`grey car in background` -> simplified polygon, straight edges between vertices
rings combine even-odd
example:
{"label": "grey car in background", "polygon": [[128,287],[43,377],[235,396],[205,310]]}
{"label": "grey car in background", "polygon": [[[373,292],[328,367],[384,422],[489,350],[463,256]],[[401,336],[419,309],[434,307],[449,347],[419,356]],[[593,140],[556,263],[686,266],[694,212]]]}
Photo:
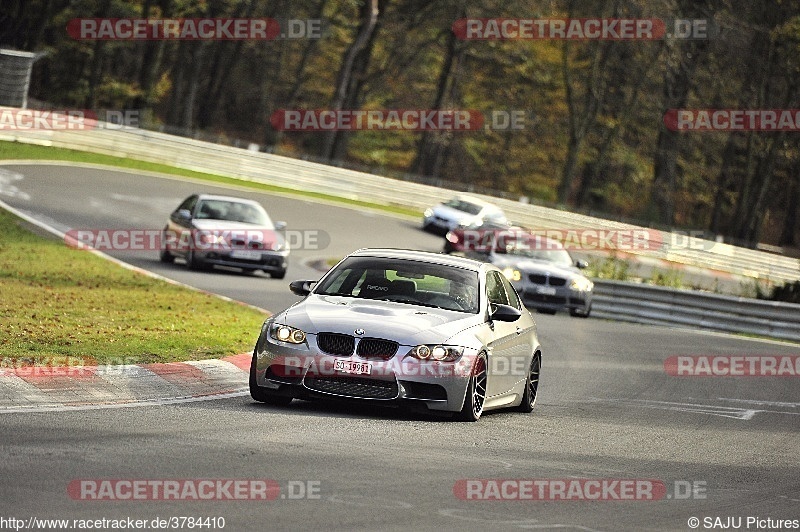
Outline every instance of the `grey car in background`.
{"label": "grey car in background", "polygon": [[305,299],[265,320],[254,350],[250,374],[250,393],[255,400],[276,405],[287,405],[294,399],[348,400],[398,406],[429,412],[450,412],[463,421],[476,421],[485,411],[507,407],[530,413],[536,401],[541,363],[541,350],[534,321],[501,271],[493,265],[465,258],[418,251],[379,249],[362,249],[344,258],[318,281],[294,281],[289,288]]}
{"label": "grey car in background", "polygon": [[426,210],[423,216],[422,228],[427,231],[444,234],[461,226],[479,225],[485,222],[489,222],[494,224],[507,225],[508,221],[504,212],[498,206],[473,197],[460,195]]}
{"label": "grey car in background", "polygon": [[189,268],[201,270],[217,265],[252,271],[260,270],[274,278],[280,279],[285,278],[289,246],[281,232],[287,225],[283,222],[274,223],[259,202],[228,196],[196,194],[187,198],[172,212],[162,233],[160,260],[169,264],[177,258],[184,258]]}
{"label": "grey car in background", "polygon": [[554,314],[562,310],[568,310],[571,316],[588,317],[591,312],[594,283],[580,272],[589,265],[583,260],[574,260],[560,242],[525,230],[478,231],[474,234],[457,234],[464,255],[489,262],[500,268],[520,295],[526,307],[536,309],[539,313]]}

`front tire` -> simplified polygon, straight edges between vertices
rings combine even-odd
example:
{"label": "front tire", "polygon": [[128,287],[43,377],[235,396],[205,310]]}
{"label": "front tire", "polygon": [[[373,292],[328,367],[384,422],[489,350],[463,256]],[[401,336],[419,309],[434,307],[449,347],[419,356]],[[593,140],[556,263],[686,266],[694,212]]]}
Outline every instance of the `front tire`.
{"label": "front tire", "polygon": [[525,389],[523,395],[521,404],[517,407],[518,411],[525,413],[530,413],[534,408],[538,392],[539,378],[541,367],[541,354],[537,352],[534,354],[525,383]]}
{"label": "front tire", "polygon": [[162,247],[159,254],[160,262],[169,264],[174,263],[175,257],[167,248],[166,242],[168,241],[166,229],[162,233],[162,240],[161,245]]}
{"label": "front tire", "polygon": [[286,275],[286,270],[281,270],[281,271],[270,273],[270,277],[274,279],[284,279]]}
{"label": "front tire", "polygon": [[472,422],[478,421],[482,414],[486,396],[487,372],[487,364],[485,354],[480,354],[476,360],[470,378],[462,410],[456,414],[456,420]]}
{"label": "front tire", "polygon": [[190,250],[187,255],[186,262],[189,269],[197,271],[205,270],[209,269],[207,265],[196,257],[194,250]]}
{"label": "front tire", "polygon": [[287,406],[292,402],[293,398],[289,396],[283,396],[275,395],[258,386],[256,376],[256,367],[257,359],[255,349],[253,355],[251,362],[249,381],[249,389],[252,399],[259,402],[275,406]]}

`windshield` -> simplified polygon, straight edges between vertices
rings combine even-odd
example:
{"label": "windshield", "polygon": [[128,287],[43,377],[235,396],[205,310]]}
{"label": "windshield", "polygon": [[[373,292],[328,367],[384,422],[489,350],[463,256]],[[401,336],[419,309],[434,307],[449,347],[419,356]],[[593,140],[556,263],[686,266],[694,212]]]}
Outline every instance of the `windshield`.
{"label": "windshield", "polygon": [[573,265],[571,257],[567,251],[563,249],[536,249],[532,247],[520,246],[509,246],[506,250],[507,255],[512,256],[518,256],[552,263],[564,267],[569,267]]}
{"label": "windshield", "polygon": [[465,212],[471,215],[478,215],[481,211],[482,207],[473,203],[463,200],[457,199],[453,199],[443,204],[446,206],[460,211]]}
{"label": "windshield", "polygon": [[221,220],[252,224],[262,226],[269,228],[273,228],[273,224],[266,212],[259,206],[248,203],[239,202],[224,200],[216,200],[211,199],[200,201],[197,208],[195,219],[206,219]]}
{"label": "windshield", "polygon": [[477,272],[455,267],[410,260],[369,257],[350,257],[337,266],[320,284],[313,292],[317,295],[329,295],[395,302],[477,314],[479,306]]}

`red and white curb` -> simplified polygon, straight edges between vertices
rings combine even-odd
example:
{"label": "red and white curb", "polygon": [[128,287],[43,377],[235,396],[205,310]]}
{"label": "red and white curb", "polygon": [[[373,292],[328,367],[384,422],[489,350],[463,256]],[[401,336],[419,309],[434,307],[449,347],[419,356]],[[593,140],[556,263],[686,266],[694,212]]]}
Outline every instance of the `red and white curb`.
{"label": "red and white curb", "polygon": [[131,365],[116,365],[55,368],[51,367],[28,367],[0,370],[0,413],[44,412],[62,410],[79,410],[160,405],[235,397],[248,394],[248,380],[251,354],[245,353],[220,359],[196,361]]}

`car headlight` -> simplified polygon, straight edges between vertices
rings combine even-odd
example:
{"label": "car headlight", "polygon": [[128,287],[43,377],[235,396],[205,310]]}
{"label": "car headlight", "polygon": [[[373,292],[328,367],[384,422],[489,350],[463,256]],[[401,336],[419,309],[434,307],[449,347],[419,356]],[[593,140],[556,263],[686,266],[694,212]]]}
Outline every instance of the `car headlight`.
{"label": "car headlight", "polygon": [[423,345],[414,346],[406,355],[422,360],[428,360],[450,362],[455,361],[463,355],[464,347],[459,347],[439,345]]}
{"label": "car headlight", "polygon": [[585,292],[593,290],[593,282],[586,278],[580,277],[573,279],[570,283],[570,288],[573,290]]}
{"label": "car headlight", "polygon": [[510,267],[503,269],[503,273],[509,281],[515,282],[521,280],[521,273],[520,271]]}
{"label": "car headlight", "polygon": [[286,325],[274,325],[271,330],[270,333],[271,338],[284,342],[295,344],[299,344],[304,343],[306,339],[306,335],[302,330]]}
{"label": "car headlight", "polygon": [[429,208],[425,210],[423,215],[424,215],[425,218],[431,218],[429,217],[433,216],[433,210]]}

